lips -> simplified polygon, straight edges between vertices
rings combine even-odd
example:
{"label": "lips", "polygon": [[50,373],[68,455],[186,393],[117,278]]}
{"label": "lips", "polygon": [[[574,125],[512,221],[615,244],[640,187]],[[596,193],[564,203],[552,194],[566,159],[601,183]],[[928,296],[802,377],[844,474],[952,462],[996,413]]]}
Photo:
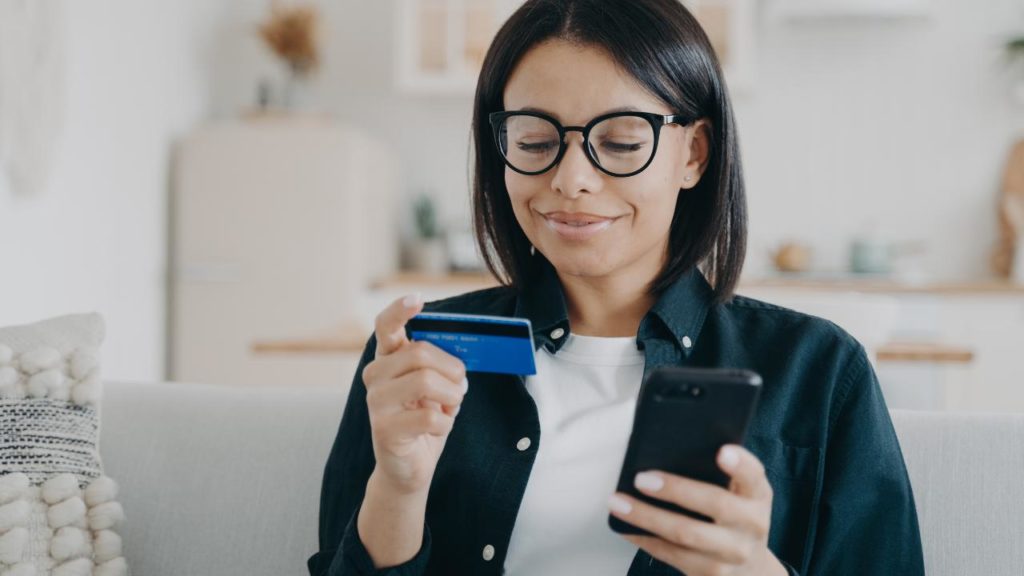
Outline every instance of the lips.
{"label": "lips", "polygon": [[587,213],[572,213],[560,212],[552,212],[544,214],[545,218],[564,224],[576,226],[582,226],[607,221],[614,220],[614,218],[595,215]]}
{"label": "lips", "polygon": [[587,240],[608,229],[618,218],[601,216],[585,213],[552,212],[543,215],[548,228],[557,234],[561,239],[575,241]]}

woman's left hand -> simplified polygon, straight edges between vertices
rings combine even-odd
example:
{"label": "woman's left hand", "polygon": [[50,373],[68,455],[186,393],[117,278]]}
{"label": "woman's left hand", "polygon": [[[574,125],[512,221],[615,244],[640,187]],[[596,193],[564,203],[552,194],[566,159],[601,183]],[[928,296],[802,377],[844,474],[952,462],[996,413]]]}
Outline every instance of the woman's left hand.
{"label": "woman's left hand", "polygon": [[717,463],[731,478],[729,488],[657,471],[643,472],[637,475],[634,483],[640,492],[710,517],[714,522],[701,521],[682,514],[656,507],[622,493],[616,493],[609,501],[609,508],[614,516],[637,527],[645,529],[655,536],[623,535],[626,539],[659,560],[691,576],[761,576],[774,575],[785,576],[789,573],[767,547],[771,518],[773,492],[760,459],[739,445],[726,445],[718,452]]}

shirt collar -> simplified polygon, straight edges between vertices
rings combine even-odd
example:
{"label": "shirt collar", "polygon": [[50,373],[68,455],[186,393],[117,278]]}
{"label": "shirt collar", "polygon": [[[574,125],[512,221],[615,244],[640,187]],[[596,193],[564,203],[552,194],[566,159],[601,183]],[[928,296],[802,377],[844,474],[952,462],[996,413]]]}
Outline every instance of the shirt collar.
{"label": "shirt collar", "polygon": [[[699,269],[694,267],[684,273],[660,295],[652,307],[642,320],[637,335],[638,346],[644,348],[644,342],[652,338],[672,340],[684,356],[688,357],[696,346],[706,315],[712,304],[714,296],[713,290]],[[532,325],[535,350],[543,346],[550,352],[557,352],[567,339],[570,329],[564,293],[561,283],[553,266],[545,259],[537,255],[541,261],[516,299],[515,316],[529,319]]]}
{"label": "shirt collar", "polygon": [[535,256],[540,261],[531,274],[516,299],[515,316],[529,319],[532,326],[535,350],[543,346],[551,352],[557,351],[568,337],[569,327],[567,308],[561,283],[554,268],[543,258]]}

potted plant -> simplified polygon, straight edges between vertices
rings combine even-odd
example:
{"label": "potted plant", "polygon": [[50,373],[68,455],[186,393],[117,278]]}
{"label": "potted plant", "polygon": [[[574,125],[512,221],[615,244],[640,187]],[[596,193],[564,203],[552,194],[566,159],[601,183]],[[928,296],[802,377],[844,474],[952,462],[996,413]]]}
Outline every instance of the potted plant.
{"label": "potted plant", "polygon": [[1024,105],[1024,35],[1020,35],[1007,41],[1006,46],[1007,55],[1010,65],[1015,69],[1014,96],[1019,104]]}
{"label": "potted plant", "polygon": [[276,0],[271,5],[270,16],[259,26],[259,34],[267,46],[286,66],[287,74],[283,92],[282,103],[285,109],[300,107],[306,104],[308,83],[320,61],[319,36],[319,12],[315,6],[306,4],[286,5]]}
{"label": "potted plant", "polygon": [[409,247],[409,255],[411,267],[415,270],[426,273],[440,275],[448,272],[448,266],[446,246],[438,225],[435,204],[433,199],[427,192],[421,192],[413,203],[413,211],[416,236]]}

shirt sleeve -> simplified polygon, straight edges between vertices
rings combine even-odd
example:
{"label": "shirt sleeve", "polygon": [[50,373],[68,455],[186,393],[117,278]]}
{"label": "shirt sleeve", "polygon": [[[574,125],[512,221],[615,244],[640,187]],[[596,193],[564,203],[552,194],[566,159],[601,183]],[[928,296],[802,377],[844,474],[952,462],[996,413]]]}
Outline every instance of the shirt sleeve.
{"label": "shirt sleeve", "polygon": [[837,409],[831,414],[818,526],[806,574],[810,576],[824,575],[837,576],[872,574],[899,574],[903,576],[924,576],[924,568],[918,521],[911,485],[896,434],[875,373],[862,347],[858,345],[837,394]]}
{"label": "shirt sleeve", "polygon": [[376,569],[358,534],[356,521],[368,479],[375,465],[366,399],[365,385],[362,379],[362,370],[374,358],[376,346],[375,338],[371,336],[357,366],[338,432],[325,467],[320,500],[319,550],[307,560],[310,576],[417,576],[424,573],[430,550],[430,532],[424,525],[424,539],[419,552],[412,559],[398,566]]}

